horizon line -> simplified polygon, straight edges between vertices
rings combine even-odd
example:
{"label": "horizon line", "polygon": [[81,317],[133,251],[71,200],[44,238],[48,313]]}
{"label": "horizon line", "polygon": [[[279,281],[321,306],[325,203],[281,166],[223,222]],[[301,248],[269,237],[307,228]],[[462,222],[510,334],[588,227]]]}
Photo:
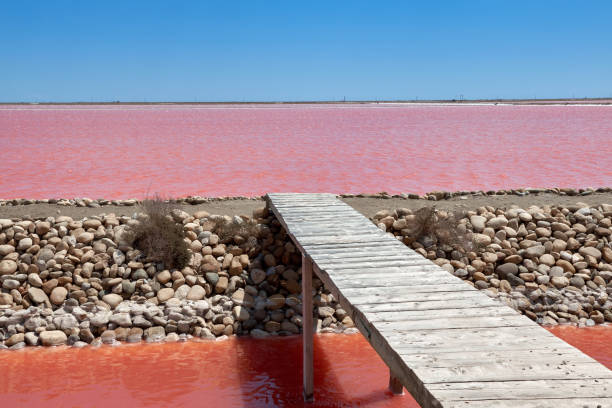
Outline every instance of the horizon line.
{"label": "horizon line", "polygon": [[275,101],[263,100],[241,101],[232,100],[228,101],[176,101],[168,100],[146,101],[126,100],[128,101],[114,100],[86,101],[26,101],[14,102],[6,101],[0,102],[0,105],[150,105],[173,104],[199,104],[203,105],[224,104],[332,104],[354,103],[359,104],[382,103],[454,103],[458,104],[469,103],[538,103],[546,102],[549,103],[561,103],[593,101],[603,102],[607,101],[607,104],[612,104],[612,97],[585,97],[583,98],[484,98],[468,99],[464,98],[442,99],[357,99],[353,100],[349,99],[329,100],[281,100]]}

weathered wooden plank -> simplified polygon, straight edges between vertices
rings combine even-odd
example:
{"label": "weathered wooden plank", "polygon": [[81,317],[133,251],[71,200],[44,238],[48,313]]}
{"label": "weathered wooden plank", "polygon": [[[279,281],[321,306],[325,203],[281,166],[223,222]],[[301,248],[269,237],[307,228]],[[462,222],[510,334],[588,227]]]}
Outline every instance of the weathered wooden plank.
{"label": "weathered wooden plank", "polygon": [[[442,276],[437,267],[426,260],[420,259],[412,260],[383,260],[368,262],[359,261],[351,262],[317,262],[318,265],[326,270],[330,273],[341,273],[346,270],[345,274],[350,274],[354,271],[360,271],[363,273],[368,273],[380,275],[386,275],[391,277],[395,274],[411,274],[428,273],[432,276]],[[374,271],[369,270],[374,268]]]}
{"label": "weathered wooden plank", "polygon": [[532,326],[534,323],[526,317],[515,314],[513,315],[500,317],[496,316],[486,317],[433,318],[427,320],[386,322],[378,322],[374,324],[380,331],[389,328],[400,330],[430,330],[449,329],[472,328],[488,328],[514,326]]}
{"label": "weathered wooden plank", "polygon": [[338,195],[331,193],[302,193],[284,192],[282,193],[269,193],[266,195],[270,198],[276,199],[273,201],[276,201],[284,199],[293,200],[305,198],[322,199],[330,198],[333,199],[337,199]]}
{"label": "weathered wooden plank", "polygon": [[329,276],[332,277],[338,287],[342,287],[343,290],[347,288],[381,287],[388,287],[390,288],[399,285],[405,285],[409,284],[414,285],[436,285],[455,282],[452,276],[444,277],[431,277],[424,274],[422,277],[409,274],[401,274],[391,277],[373,277],[369,274],[361,274],[363,275],[354,274],[355,278],[351,278],[350,275],[343,275],[330,273]]}
{"label": "weathered wooden plank", "polygon": [[570,349],[576,351],[573,347],[533,323],[532,326],[463,329],[431,330],[418,332],[388,328],[382,331],[390,345],[399,353],[410,354],[427,352],[432,354],[462,352],[470,355],[473,353],[478,354],[488,350],[521,350],[527,352],[531,350],[548,349],[555,351]]}
{"label": "weathered wooden plank", "polygon": [[346,244],[338,243],[324,244],[314,247],[309,250],[309,254],[314,253],[329,253],[326,251],[335,251],[339,252],[345,250],[353,250],[357,248],[361,250],[365,250],[374,249],[382,247],[390,249],[396,249],[400,251],[404,251],[407,253],[415,253],[412,250],[396,239],[390,238],[383,241],[375,240],[368,244],[344,243]]}
{"label": "weathered wooden plank", "polygon": [[490,400],[503,399],[507,400],[526,399],[552,399],[557,398],[561,395],[570,395],[576,398],[596,398],[609,397],[612,386],[612,379],[593,379],[571,380],[561,379],[563,380],[541,380],[494,382],[460,382],[428,385],[430,389],[435,390],[437,395],[444,400],[461,401]]}
{"label": "weathered wooden plank", "polygon": [[393,302],[381,303],[373,303],[362,300],[356,302],[354,298],[349,297],[353,306],[358,308],[364,313],[394,313],[406,311],[413,311],[417,312],[425,310],[446,310],[469,309],[485,307],[499,307],[505,310],[509,308],[499,302],[492,300],[488,301],[486,298],[476,297],[469,299],[440,300],[438,301],[405,301],[400,298],[395,298]]}
{"label": "weathered wooden plank", "polygon": [[309,248],[308,255],[313,258],[317,257],[329,258],[347,256],[356,257],[381,256],[385,255],[418,256],[424,259],[426,259],[417,253],[403,251],[401,245],[404,245],[400,242],[396,240],[396,245],[392,246],[385,242],[376,241],[372,244],[362,243],[358,243],[352,244],[353,247],[346,248],[335,246],[337,247],[327,247],[323,245],[311,246],[305,245],[305,248]]}
{"label": "weathered wooden plank", "polygon": [[510,308],[500,305],[493,306],[468,307],[458,308],[441,308],[413,310],[371,312],[362,312],[369,321],[375,324],[382,322],[400,322],[409,321],[413,322],[421,320],[429,320],[433,318],[450,318],[485,317],[516,316],[516,312]]}
{"label": "weathered wooden plank", "polygon": [[339,228],[321,228],[316,230],[308,230],[294,229],[291,234],[298,239],[306,241],[308,238],[317,237],[315,238],[330,237],[339,237],[339,238],[355,236],[363,236],[367,234],[372,234],[375,236],[384,236],[383,232],[379,230],[375,231],[362,228],[349,228],[345,229]]}
{"label": "weathered wooden plank", "polygon": [[[442,401],[444,405],[438,405],[447,408],[606,408],[612,405],[612,398],[598,397],[593,398],[583,397],[574,398],[570,396],[560,396],[556,398],[544,399],[503,399],[467,401],[447,400]],[[572,395],[570,394],[561,394],[564,395]]]}
{"label": "weathered wooden plank", "polygon": [[599,372],[601,365],[597,363],[570,363],[564,364],[552,362],[548,363],[526,363],[518,361],[501,364],[483,361],[479,366],[460,365],[449,367],[438,367],[425,365],[419,366],[413,362],[405,362],[426,385],[434,383],[471,382],[498,381],[543,380],[598,378],[612,379],[612,372]]}
{"label": "weathered wooden plank", "polygon": [[[394,261],[400,260],[401,261],[426,261],[426,259],[420,256],[409,254],[397,254],[397,252],[381,253],[377,252],[373,255],[369,256],[358,253],[342,255],[336,255],[326,256],[309,254],[311,259],[321,265],[324,263],[333,265],[334,264],[365,262]],[[425,263],[432,265],[431,261]]]}
{"label": "weathered wooden plank", "polygon": [[[467,292],[462,290],[458,290],[453,292],[412,292],[402,291],[401,288],[394,288],[393,293],[385,294],[385,290],[391,292],[389,288],[378,288],[381,292],[373,295],[360,294],[354,295],[343,293],[350,301],[353,307],[358,307],[361,311],[365,312],[369,311],[374,312],[429,309],[440,308],[449,308],[501,305],[502,303],[490,298],[484,298],[480,296],[473,296],[474,292]],[[460,285],[455,287],[462,289]]]}
{"label": "weathered wooden plank", "polygon": [[[457,281],[449,284],[444,284],[434,287],[429,286],[425,288],[418,285],[413,285],[409,283],[391,288],[372,287],[360,288],[347,288],[343,290],[343,294],[357,300],[357,304],[370,303],[376,303],[376,299],[385,296],[389,297],[389,302],[394,302],[390,299],[401,298],[409,301],[446,300],[465,298],[471,294],[478,293],[477,289],[460,281]],[[359,302],[359,299],[364,299],[364,302]]]}
{"label": "weathered wooden plank", "polygon": [[[333,278],[338,281],[334,287],[342,287],[343,292],[348,289],[379,288],[384,288],[391,289],[397,287],[404,286],[414,293],[429,293],[438,291],[441,292],[448,291],[451,285],[459,290],[461,286],[462,282],[450,282],[443,283],[433,280],[423,280],[411,279],[409,282],[407,279],[403,279],[355,280],[354,281],[348,280],[339,282],[339,279]],[[332,281],[328,274],[328,280]],[[326,283],[326,287],[330,287]]]}
{"label": "weathered wooden plank", "polygon": [[479,353],[475,352],[440,352],[433,354],[424,350],[420,353],[412,353],[400,352],[399,354],[409,366],[413,368],[426,367],[479,367],[484,364],[493,364],[511,367],[517,364],[564,365],[578,363],[588,363],[592,364],[597,362],[591,358],[581,353],[576,353],[570,346],[562,349],[553,350],[545,348],[541,348],[537,350],[484,350]]}
{"label": "weathered wooden plank", "polygon": [[342,243],[368,243],[378,238],[379,241],[385,238],[384,236],[373,236],[364,234],[360,236],[334,236],[312,237],[303,239],[299,241],[301,245],[315,245],[319,244]]}

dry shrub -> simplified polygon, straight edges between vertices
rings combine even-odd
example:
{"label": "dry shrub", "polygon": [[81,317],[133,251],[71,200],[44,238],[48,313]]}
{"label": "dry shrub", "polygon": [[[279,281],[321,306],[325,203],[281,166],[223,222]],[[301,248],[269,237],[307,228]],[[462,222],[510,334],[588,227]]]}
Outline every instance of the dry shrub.
{"label": "dry shrub", "polygon": [[238,237],[246,239],[259,237],[259,228],[256,220],[250,218],[248,219],[242,219],[242,221],[238,222],[234,219],[224,218],[216,222],[213,231],[219,238],[221,242],[226,243],[236,239],[234,238]]}
{"label": "dry shrub", "polygon": [[157,262],[163,262],[165,268],[176,268],[181,269],[187,265],[190,259],[191,254],[184,239],[184,233],[183,226],[172,219],[171,213],[175,208],[170,202],[162,200],[157,194],[154,198],[144,200],[141,205],[141,210],[146,216],[137,224],[131,227],[128,232],[131,239],[134,243],[134,247],[140,250],[145,256],[148,261]]}
{"label": "dry shrub", "polygon": [[435,206],[421,208],[415,212],[410,231],[413,239],[422,243],[430,242],[431,244],[437,243],[443,245],[448,245],[456,249],[466,252],[473,249],[473,242],[470,235],[464,227],[460,226],[460,220],[466,215],[462,212],[448,213],[444,211],[437,211]]}

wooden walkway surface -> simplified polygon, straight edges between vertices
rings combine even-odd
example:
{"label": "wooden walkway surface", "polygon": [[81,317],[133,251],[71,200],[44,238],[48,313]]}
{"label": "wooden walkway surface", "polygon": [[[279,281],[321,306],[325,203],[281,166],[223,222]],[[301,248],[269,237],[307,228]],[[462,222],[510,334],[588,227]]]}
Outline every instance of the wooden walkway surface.
{"label": "wooden walkway surface", "polygon": [[[390,369],[390,386],[399,392],[398,383],[404,386],[423,407],[520,407],[524,408],[547,407],[561,408],[612,407],[612,371],[509,307],[489,297],[419,255],[393,237],[381,231],[368,219],[330,194],[267,194],[270,207],[303,254],[303,293],[311,293],[310,270],[314,271],[353,319],[356,325]],[[308,295],[304,300],[304,377],[305,399],[312,398],[312,320],[312,304]]]}

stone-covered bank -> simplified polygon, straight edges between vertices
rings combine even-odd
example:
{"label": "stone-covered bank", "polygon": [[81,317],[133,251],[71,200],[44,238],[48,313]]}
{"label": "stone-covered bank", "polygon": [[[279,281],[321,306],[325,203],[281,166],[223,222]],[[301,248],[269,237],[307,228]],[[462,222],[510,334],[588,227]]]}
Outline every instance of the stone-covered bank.
{"label": "stone-covered bank", "polygon": [[479,289],[507,304],[541,324],[547,325],[570,324],[589,326],[612,321],[612,251],[612,205],[603,204],[595,208],[578,202],[570,206],[532,206],[525,209],[513,206],[505,210],[488,206],[458,214],[452,214],[442,211],[399,209],[379,212],[373,219],[381,229],[390,232],[420,254]]}
{"label": "stone-covered bank", "polygon": [[[140,213],[130,217],[107,214],[76,220],[66,216],[0,219],[0,348],[18,349],[28,345],[70,344],[77,347],[100,343],[175,341],[192,337],[216,339],[231,335],[267,336],[297,334],[301,331],[300,255],[277,221],[264,207],[250,217],[214,216],[200,210],[192,214],[177,209],[171,215],[182,226],[192,256],[188,266],[179,270],[166,270],[162,264],[147,262],[129,240],[126,229],[143,219]],[[408,209],[393,209],[376,214],[372,221],[445,269],[513,307],[542,324],[565,324],[590,325],[612,321],[612,302],[607,298],[612,292],[611,205],[603,205],[593,208],[579,204],[565,207],[549,206],[505,209],[482,207],[447,222],[448,214],[443,211],[427,212],[430,228],[423,228],[423,213]],[[325,332],[355,331],[351,319],[318,280],[314,279],[314,296],[317,330]]]}
{"label": "stone-covered bank", "polygon": [[[70,344],[79,346],[120,341],[173,341],[194,337],[213,339],[234,334],[259,336],[299,334],[302,325],[300,268],[301,256],[272,215],[263,207],[251,217],[216,216],[203,212],[191,214],[176,209],[172,214],[175,221],[182,224],[192,257],[188,266],[180,270],[166,270],[162,264],[147,262],[127,239],[129,225],[140,222],[142,214],[122,218],[111,214],[79,220],[64,216],[35,219],[0,219],[0,347],[20,348],[26,345],[43,345]],[[317,331],[338,332],[353,328],[352,320],[315,278],[313,284]]]}

